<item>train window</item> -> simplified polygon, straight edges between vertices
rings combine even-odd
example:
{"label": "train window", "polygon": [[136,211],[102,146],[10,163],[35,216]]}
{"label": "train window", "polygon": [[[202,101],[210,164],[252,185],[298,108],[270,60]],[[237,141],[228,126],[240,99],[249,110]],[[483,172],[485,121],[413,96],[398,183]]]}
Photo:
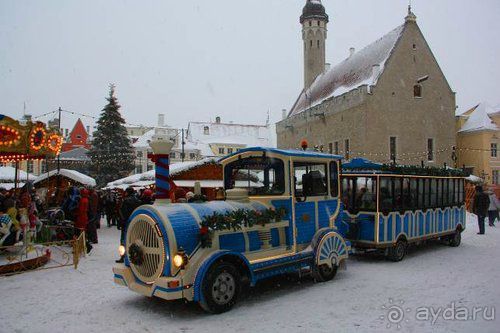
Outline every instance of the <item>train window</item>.
{"label": "train window", "polygon": [[430,207],[436,207],[437,205],[437,195],[438,187],[437,180],[438,179],[434,178],[429,181],[431,181],[430,190]]}
{"label": "train window", "polygon": [[395,178],[393,179],[394,193],[394,210],[402,210],[403,208],[403,203],[402,184],[402,178]]}
{"label": "train window", "polygon": [[358,177],[356,182],[355,203],[355,211],[376,211],[376,193],[377,191],[376,178],[368,177]]}
{"label": "train window", "polygon": [[280,195],[285,192],[284,169],[283,161],[279,159],[264,157],[250,157],[248,158],[240,159],[226,165],[224,172],[225,185],[225,189],[242,188],[248,189],[249,195]]}
{"label": "train window", "polygon": [[463,205],[464,201],[464,181],[465,180],[461,179],[459,181],[459,205]]}
{"label": "train window", "polygon": [[430,208],[431,206],[431,195],[430,190],[431,192],[430,185],[431,180],[427,178],[425,178],[424,181],[424,186],[425,190],[424,191],[425,195],[424,200],[424,207],[426,208]]}
{"label": "train window", "polygon": [[405,178],[405,180],[409,181],[409,191],[407,203],[407,209],[409,210],[413,210],[417,209],[418,205],[418,184],[418,179],[416,178],[411,178],[409,179]]}
{"label": "train window", "polygon": [[326,164],[320,163],[309,163],[295,162],[294,164],[295,196],[320,196],[328,194],[327,179],[327,169]]}
{"label": "train window", "polygon": [[351,211],[354,206],[353,201],[354,186],[354,182],[353,178],[349,178],[345,177],[343,178],[342,179],[342,202],[344,206],[344,207],[347,211]]}
{"label": "train window", "polygon": [[449,179],[443,179],[443,206],[448,206],[450,203],[449,199],[450,195],[449,186]]}
{"label": "train window", "polygon": [[459,184],[460,180],[459,179],[455,179],[454,182],[454,205],[459,205],[460,200],[459,199]]}
{"label": "train window", "polygon": [[388,177],[381,177],[380,180],[380,211],[384,213],[388,213],[389,211],[393,210],[393,201],[394,197],[393,194],[393,179]]}
{"label": "train window", "polygon": [[424,204],[425,200],[424,199],[426,194],[426,190],[424,186],[424,180],[423,178],[420,178],[416,179],[418,187],[418,191],[417,192],[418,196],[417,207],[419,209],[424,210],[425,206]]}
{"label": "train window", "polygon": [[338,186],[338,180],[339,176],[338,171],[338,162],[331,162],[330,165],[330,186],[331,196],[334,197],[338,197],[339,193]]}
{"label": "train window", "polygon": [[443,204],[443,180],[441,179],[436,179],[437,183],[437,200],[436,207],[441,207]]}
{"label": "train window", "polygon": [[342,201],[346,209],[352,213],[356,213],[360,211],[376,211],[377,195],[377,179],[374,177],[344,177],[342,181]]}

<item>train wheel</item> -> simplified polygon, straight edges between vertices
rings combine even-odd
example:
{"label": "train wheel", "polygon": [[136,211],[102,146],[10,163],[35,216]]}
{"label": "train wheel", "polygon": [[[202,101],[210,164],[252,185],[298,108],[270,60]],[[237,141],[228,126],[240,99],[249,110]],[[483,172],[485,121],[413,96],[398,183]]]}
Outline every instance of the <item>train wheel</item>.
{"label": "train wheel", "polygon": [[217,314],[229,311],[235,304],[240,293],[241,286],[240,281],[240,275],[237,269],[232,264],[224,262],[219,262],[212,266],[207,273],[204,279],[202,288],[203,296],[203,301],[200,302],[200,305],[205,311]]}
{"label": "train wheel", "polygon": [[449,246],[454,247],[458,247],[461,243],[461,232],[458,230],[456,230],[454,234],[449,237],[448,242]]}
{"label": "train wheel", "polygon": [[330,266],[326,264],[322,264],[324,265],[316,266],[314,267],[312,272],[313,274],[314,280],[318,282],[324,282],[332,280],[335,276],[337,272],[339,266],[335,265]]}
{"label": "train wheel", "polygon": [[398,262],[402,260],[406,254],[407,247],[407,243],[405,240],[401,239],[397,241],[396,245],[388,249],[388,251],[387,258],[392,261],[394,262]]}

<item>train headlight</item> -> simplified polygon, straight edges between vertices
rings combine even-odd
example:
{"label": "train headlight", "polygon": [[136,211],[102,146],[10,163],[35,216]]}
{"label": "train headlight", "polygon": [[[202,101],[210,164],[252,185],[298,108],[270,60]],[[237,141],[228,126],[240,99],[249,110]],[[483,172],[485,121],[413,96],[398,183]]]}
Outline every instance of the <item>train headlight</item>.
{"label": "train headlight", "polygon": [[119,252],[119,254],[120,256],[124,256],[125,254],[125,247],[122,245],[120,245],[118,250]]}
{"label": "train headlight", "polygon": [[183,269],[187,264],[188,262],[188,257],[182,247],[180,247],[178,252],[173,258],[173,262],[176,267],[179,268]]}

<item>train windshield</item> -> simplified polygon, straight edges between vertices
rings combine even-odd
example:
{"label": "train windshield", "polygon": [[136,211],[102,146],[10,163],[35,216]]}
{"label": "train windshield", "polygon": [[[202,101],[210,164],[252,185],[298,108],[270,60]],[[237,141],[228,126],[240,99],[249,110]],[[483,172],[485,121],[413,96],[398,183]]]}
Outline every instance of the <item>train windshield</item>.
{"label": "train windshield", "polygon": [[226,165],[224,171],[225,189],[242,188],[247,189],[250,195],[254,196],[259,195],[282,195],[285,191],[284,164],[282,160],[263,156],[264,157],[250,157],[237,160]]}

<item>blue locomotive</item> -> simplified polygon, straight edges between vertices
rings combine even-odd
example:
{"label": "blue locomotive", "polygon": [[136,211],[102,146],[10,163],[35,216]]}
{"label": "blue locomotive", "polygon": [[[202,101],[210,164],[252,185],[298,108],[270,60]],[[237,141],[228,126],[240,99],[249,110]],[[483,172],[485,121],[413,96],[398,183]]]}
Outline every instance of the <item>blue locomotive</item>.
{"label": "blue locomotive", "polygon": [[[272,276],[304,270],[310,271],[317,282],[332,280],[351,252],[351,239],[357,247],[387,248],[392,259],[403,259],[407,243],[428,237],[447,237],[454,246],[460,243],[460,232],[465,228],[463,206],[459,206],[462,181],[458,179],[449,185],[457,194],[453,209],[437,212],[391,213],[385,208],[381,185],[384,181],[382,175],[363,175],[371,178],[371,202],[365,206],[351,206],[359,200],[368,201],[369,195],[364,197],[357,192],[362,180],[360,175],[340,175],[342,157],[318,152],[254,147],[243,149],[222,159],[226,200],[201,203],[181,203],[171,204],[167,198],[168,188],[168,159],[171,143],[159,140],[152,143],[156,168],[158,198],[153,205],[140,206],[129,219],[125,250],[125,263],[113,267],[114,281],[148,297],[155,296],[169,300],[184,299],[197,302],[208,312],[217,313],[228,311],[235,303],[243,287]],[[434,216],[430,224],[421,214]],[[391,193],[396,193],[397,184],[392,182]],[[344,183],[344,198],[340,195]]]}

